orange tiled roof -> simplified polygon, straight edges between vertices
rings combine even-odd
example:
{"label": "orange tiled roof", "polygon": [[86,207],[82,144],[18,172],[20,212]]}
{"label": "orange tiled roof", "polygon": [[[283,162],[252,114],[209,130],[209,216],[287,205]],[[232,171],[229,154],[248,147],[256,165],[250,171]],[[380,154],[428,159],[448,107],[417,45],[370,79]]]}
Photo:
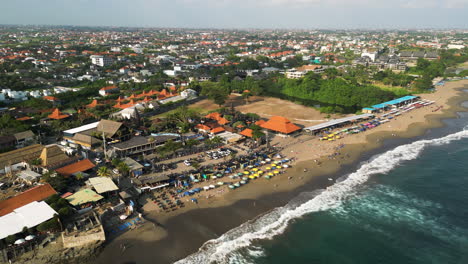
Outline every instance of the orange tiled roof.
{"label": "orange tiled roof", "polygon": [[0,216],[3,216],[14,211],[16,209],[20,207],[35,201],[41,201],[47,198],[56,193],[56,192],[49,183],[37,186],[27,190],[26,191],[6,200],[0,201]]}
{"label": "orange tiled roof", "polygon": [[210,131],[210,127],[207,126],[202,124],[199,124],[194,127],[200,130]]}
{"label": "orange tiled roof", "polygon": [[119,88],[117,86],[113,85],[114,86],[109,86],[101,88],[100,90],[104,91],[109,90],[113,90]]}
{"label": "orange tiled roof", "polygon": [[28,116],[23,117],[17,118],[15,119],[19,121],[25,121],[33,119],[32,118]]}
{"label": "orange tiled roof", "polygon": [[300,127],[292,123],[287,119],[283,117],[279,116],[274,116],[268,121],[261,125],[260,126],[267,129],[279,132],[285,134],[289,134],[298,130],[300,130]]}
{"label": "orange tiled roof", "polygon": [[255,122],[255,125],[261,126],[262,125],[267,121],[261,120],[259,120]]}
{"label": "orange tiled roof", "polygon": [[96,99],[94,100],[89,104],[85,106],[88,108],[93,108],[99,105],[100,105]]}
{"label": "orange tiled roof", "polygon": [[210,131],[210,132],[214,134],[220,133],[225,131],[226,130],[222,127],[217,127],[213,129]]}
{"label": "orange tiled roof", "polygon": [[248,128],[244,129],[244,130],[240,132],[240,134],[246,136],[246,137],[250,137],[250,138],[254,136],[252,134],[253,130],[251,129]]}
{"label": "orange tiled roof", "polygon": [[89,159],[85,159],[69,165],[68,165],[58,169],[55,171],[65,176],[69,176],[75,173],[80,172],[81,172],[94,168],[95,166]]}
{"label": "orange tiled roof", "polygon": [[125,100],[125,99],[120,96],[116,99],[117,102],[121,102]]}
{"label": "orange tiled roof", "polygon": [[66,114],[64,114],[57,108],[47,117],[49,118],[58,120],[67,118],[68,117],[70,116]]}
{"label": "orange tiled roof", "polygon": [[220,113],[216,112],[212,112],[214,113],[211,113],[205,116],[205,118],[212,119],[212,120],[216,120],[219,124],[224,125],[228,123],[229,123],[229,121],[223,117],[222,117]]}
{"label": "orange tiled roof", "polygon": [[59,101],[59,99],[55,97],[51,96],[44,96],[43,99],[50,101]]}

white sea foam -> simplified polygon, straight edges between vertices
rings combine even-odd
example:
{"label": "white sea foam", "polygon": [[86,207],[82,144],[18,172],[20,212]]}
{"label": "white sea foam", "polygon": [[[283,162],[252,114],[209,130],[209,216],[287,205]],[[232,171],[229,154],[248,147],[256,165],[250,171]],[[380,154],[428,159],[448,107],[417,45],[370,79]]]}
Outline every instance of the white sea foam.
{"label": "white sea foam", "polygon": [[415,160],[425,147],[447,144],[453,141],[468,138],[468,131],[465,130],[440,138],[428,140],[422,140],[397,147],[382,154],[374,156],[369,162],[363,164],[356,172],[352,173],[344,180],[336,183],[320,193],[302,193],[299,197],[282,207],[276,208],[264,215],[245,223],[238,227],[227,232],[220,237],[206,242],[197,252],[183,259],[176,262],[176,264],[207,263],[248,263],[248,260],[242,258],[237,251],[243,248],[247,248],[251,245],[253,241],[261,239],[270,239],[284,232],[290,222],[295,219],[309,213],[327,210],[336,208],[346,199],[356,193],[357,189],[373,175],[387,173],[404,161]]}

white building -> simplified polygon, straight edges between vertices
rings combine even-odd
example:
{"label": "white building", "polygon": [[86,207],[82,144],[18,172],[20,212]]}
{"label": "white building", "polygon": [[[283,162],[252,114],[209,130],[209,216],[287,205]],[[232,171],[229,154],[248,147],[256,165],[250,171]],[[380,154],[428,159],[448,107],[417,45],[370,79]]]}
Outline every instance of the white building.
{"label": "white building", "polygon": [[12,212],[4,216],[0,217],[0,240],[10,235],[13,235],[22,232],[24,227],[31,228],[51,219],[57,214],[46,202],[43,201],[39,202],[35,201],[30,203],[16,209]]}
{"label": "white building", "polygon": [[363,52],[361,55],[361,57],[365,57],[365,56],[369,57],[372,61],[373,62],[375,62],[375,60],[377,56],[377,52]]}
{"label": "white building", "polygon": [[466,46],[465,45],[453,44],[449,44],[448,46],[447,44],[447,49],[462,49]]}
{"label": "white building", "polygon": [[113,59],[109,57],[98,55],[94,55],[90,56],[90,57],[92,61],[92,64],[102,67],[108,66],[109,65],[113,63]]}

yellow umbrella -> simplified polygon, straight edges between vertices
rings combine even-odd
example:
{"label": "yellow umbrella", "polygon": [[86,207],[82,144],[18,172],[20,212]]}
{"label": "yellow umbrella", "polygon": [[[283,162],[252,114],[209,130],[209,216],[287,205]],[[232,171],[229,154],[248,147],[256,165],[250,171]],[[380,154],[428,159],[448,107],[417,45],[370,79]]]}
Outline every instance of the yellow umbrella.
{"label": "yellow umbrella", "polygon": [[330,138],[329,140],[328,138],[328,141],[332,141],[334,140]]}
{"label": "yellow umbrella", "polygon": [[271,170],[271,167],[266,167],[266,170]]}
{"label": "yellow umbrella", "polygon": [[257,168],[252,169],[252,170],[256,172],[260,169]]}
{"label": "yellow umbrella", "polygon": [[250,175],[249,178],[251,179],[255,179],[255,176],[254,175]]}
{"label": "yellow umbrella", "polygon": [[336,139],[340,139],[341,137],[340,136],[336,136]]}
{"label": "yellow umbrella", "polygon": [[274,174],[272,173],[268,173],[269,176],[274,176]]}
{"label": "yellow umbrella", "polygon": [[260,176],[257,174],[253,174],[253,176],[257,178],[258,177]]}
{"label": "yellow umbrella", "polygon": [[246,175],[248,175],[250,173],[247,171],[242,172]]}
{"label": "yellow umbrella", "polygon": [[257,172],[259,173],[257,174],[261,174],[265,173],[261,170]]}
{"label": "yellow umbrella", "polygon": [[274,171],[275,174],[279,174],[279,171]]}

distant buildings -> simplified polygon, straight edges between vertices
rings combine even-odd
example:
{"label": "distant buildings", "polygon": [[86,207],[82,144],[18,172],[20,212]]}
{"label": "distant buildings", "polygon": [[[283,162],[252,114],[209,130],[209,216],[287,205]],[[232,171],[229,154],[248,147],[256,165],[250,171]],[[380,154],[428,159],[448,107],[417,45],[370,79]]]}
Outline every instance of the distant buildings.
{"label": "distant buildings", "polygon": [[95,65],[102,67],[108,66],[112,64],[113,63],[113,59],[109,57],[100,55],[92,55],[90,56],[92,64]]}

